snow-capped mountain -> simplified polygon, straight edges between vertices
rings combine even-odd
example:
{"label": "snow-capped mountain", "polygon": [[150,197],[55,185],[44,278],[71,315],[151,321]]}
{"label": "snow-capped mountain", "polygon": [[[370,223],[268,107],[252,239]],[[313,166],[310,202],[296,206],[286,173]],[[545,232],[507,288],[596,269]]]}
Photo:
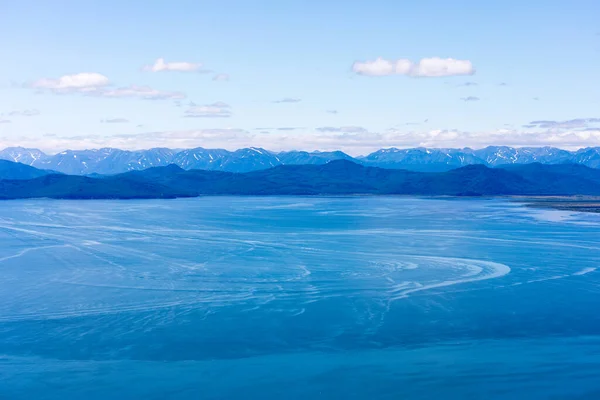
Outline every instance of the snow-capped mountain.
{"label": "snow-capped mountain", "polygon": [[366,164],[388,168],[403,168],[422,171],[442,171],[467,165],[482,164],[491,167],[508,164],[526,164],[538,162],[544,164],[577,163],[592,167],[600,167],[600,148],[583,149],[576,152],[550,147],[527,147],[517,148],[505,146],[491,146],[475,150],[469,148],[459,149],[431,149],[423,148],[401,149],[392,148],[379,150],[360,159]]}
{"label": "snow-capped mountain", "polygon": [[478,164],[485,164],[485,162],[472,153],[471,149],[436,149],[420,148],[404,149],[391,148],[379,150],[359,159],[365,164],[387,168],[398,168],[422,171],[443,171],[467,165]]}
{"label": "snow-capped mountain", "polygon": [[282,152],[277,155],[279,158],[282,164],[290,165],[313,164],[324,164],[330,161],[343,159],[353,161],[352,157],[340,151],[326,152],[314,151],[316,152],[296,151],[289,151],[287,152]]}
{"label": "snow-capped mountain", "polygon": [[175,154],[172,159],[172,163],[177,165],[184,169],[197,169],[212,170],[219,169],[223,159],[227,158],[229,151],[222,149],[213,149],[195,148],[181,151]]}
{"label": "snow-capped mountain", "polygon": [[182,151],[178,153],[173,157],[172,162],[184,169],[194,169],[215,170],[233,172],[246,172],[269,168],[282,164],[276,154],[261,148],[251,148],[239,149],[233,152],[221,149],[210,149],[198,148]]}
{"label": "snow-capped mountain", "polygon": [[600,168],[600,148],[597,147],[593,148],[589,148],[581,149],[575,152],[570,160],[574,163],[582,164],[594,168]]}
{"label": "snow-capped mountain", "polygon": [[165,166],[171,164],[174,152],[169,149],[161,149],[161,148],[139,151],[126,151],[118,149],[108,148],[79,151],[68,150],[47,158],[35,162],[31,165],[39,168],[50,169],[70,174],[75,174],[82,175],[94,173],[103,174],[112,174],[135,170],[139,170],[157,166]]}
{"label": "snow-capped mountain", "polygon": [[522,164],[538,162],[546,164],[555,164],[568,162],[572,162],[573,153],[561,149],[550,147],[528,147],[516,148],[504,146],[491,146],[481,149],[472,151],[473,155],[481,159],[489,166],[493,166],[507,164]]}
{"label": "snow-capped mountain", "polygon": [[198,169],[235,172],[246,172],[265,169],[280,165],[303,164],[325,164],[331,161],[343,159],[370,166],[421,171],[445,171],[467,165],[480,164],[492,167],[507,164],[524,164],[538,162],[544,164],[576,163],[600,169],[600,148],[589,148],[571,151],[550,147],[529,147],[517,148],[505,146],[491,146],[486,148],[474,150],[469,148],[457,149],[436,149],[422,148],[400,149],[394,148],[382,149],[363,157],[354,158],[340,151],[324,152],[289,151],[276,153],[260,148],[246,148],[234,151],[198,148],[183,150],[175,150],[163,148],[135,151],[129,151],[111,148],[88,150],[69,150],[53,155],[48,155],[39,150],[14,147],[0,151],[0,159],[23,163],[38,168],[70,174],[86,175],[91,174],[112,174],[174,164],[184,169]]}
{"label": "snow-capped mountain", "polygon": [[37,149],[32,149],[20,147],[10,147],[0,151],[0,159],[16,162],[32,166],[34,163],[42,161],[49,157],[44,153]]}

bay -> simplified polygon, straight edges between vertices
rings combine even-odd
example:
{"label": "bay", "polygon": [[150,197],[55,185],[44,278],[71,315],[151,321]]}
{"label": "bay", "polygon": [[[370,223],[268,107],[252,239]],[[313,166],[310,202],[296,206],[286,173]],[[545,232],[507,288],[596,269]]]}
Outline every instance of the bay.
{"label": "bay", "polygon": [[129,398],[446,398],[596,398],[600,396],[600,240],[600,215],[564,211],[532,209],[503,199],[438,199],[359,197],[208,197],[193,199],[126,201],[77,201],[31,200],[0,203],[0,397],[12,399]]}

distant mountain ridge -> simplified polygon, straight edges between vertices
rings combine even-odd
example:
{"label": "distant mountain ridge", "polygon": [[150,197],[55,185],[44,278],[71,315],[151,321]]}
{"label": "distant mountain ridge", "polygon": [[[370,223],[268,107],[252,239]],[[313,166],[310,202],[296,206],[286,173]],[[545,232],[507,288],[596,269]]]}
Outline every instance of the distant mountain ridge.
{"label": "distant mountain ridge", "polygon": [[281,165],[324,164],[336,160],[349,160],[367,166],[427,172],[441,172],[469,165],[479,164],[491,167],[507,164],[527,164],[536,162],[544,164],[559,164],[568,163],[579,164],[594,168],[600,168],[600,147],[587,148],[574,151],[569,151],[552,147],[526,147],[490,146],[485,148],[476,150],[468,148],[459,149],[421,148],[400,149],[394,148],[382,149],[362,157],[352,157],[340,151],[324,152],[289,151],[285,152],[274,152],[254,147],[230,151],[222,149],[210,149],[200,148],[181,150],[162,148],[134,151],[106,148],[90,150],[69,150],[53,155],[48,155],[39,150],[14,147],[0,151],[0,159],[18,162],[41,169],[53,170],[67,174],[80,175],[104,174],[108,175],[174,164],[186,170],[198,169],[241,173],[266,169]]}
{"label": "distant mountain ridge", "polygon": [[[479,164],[470,165],[444,172],[420,172],[401,169],[388,169],[361,165],[349,160],[341,159],[322,164],[280,165],[266,169],[242,173],[201,170],[185,170],[174,164],[163,167],[155,167],[118,174],[95,177],[47,173],[30,179],[0,179],[0,199],[46,198],[69,199],[120,199],[192,197],[206,195],[399,195],[450,196],[555,195],[565,196],[576,195],[600,196],[600,170],[577,164],[515,164],[492,168]],[[36,169],[20,164],[4,161],[11,164],[17,169]]]}

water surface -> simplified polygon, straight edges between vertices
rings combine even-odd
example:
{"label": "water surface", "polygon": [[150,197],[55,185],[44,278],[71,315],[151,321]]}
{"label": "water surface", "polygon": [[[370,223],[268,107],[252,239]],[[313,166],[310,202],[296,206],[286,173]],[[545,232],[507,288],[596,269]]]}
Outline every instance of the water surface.
{"label": "water surface", "polygon": [[442,200],[390,197],[299,198],[211,197],[198,199],[127,201],[69,201],[35,200],[0,202],[0,398],[20,399],[107,398],[384,398],[503,398],[600,398],[600,216],[573,212],[536,210],[502,200]]}

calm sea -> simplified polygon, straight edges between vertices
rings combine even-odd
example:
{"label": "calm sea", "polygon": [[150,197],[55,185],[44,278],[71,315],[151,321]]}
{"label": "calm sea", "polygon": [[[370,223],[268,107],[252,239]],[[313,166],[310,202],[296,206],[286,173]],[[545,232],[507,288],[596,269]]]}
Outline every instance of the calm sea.
{"label": "calm sea", "polygon": [[0,398],[7,399],[452,399],[600,399],[600,215],[537,210],[503,200],[422,199],[395,197],[209,197],[196,199],[144,201],[68,201],[34,200],[0,202]]}

